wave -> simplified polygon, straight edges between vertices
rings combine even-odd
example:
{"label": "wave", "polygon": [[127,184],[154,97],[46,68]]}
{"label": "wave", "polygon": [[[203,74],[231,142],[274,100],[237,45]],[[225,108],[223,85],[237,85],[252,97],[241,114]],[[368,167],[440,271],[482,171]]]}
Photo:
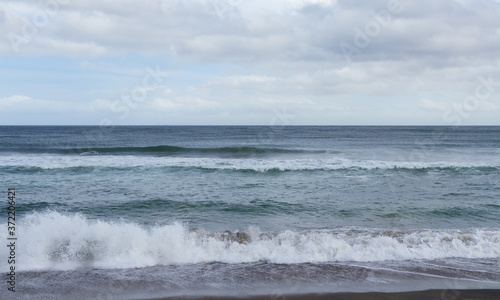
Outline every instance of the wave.
{"label": "wave", "polygon": [[260,154],[276,154],[299,153],[308,152],[304,150],[296,150],[276,148],[241,147],[228,147],[206,148],[193,148],[162,145],[161,146],[139,147],[120,147],[98,148],[79,149],[79,148],[64,150],[63,153],[82,153],[105,154],[134,154],[138,155],[143,154],[155,154],[168,156],[170,155],[209,154],[213,155],[238,156],[248,156]]}
{"label": "wave", "polygon": [[271,155],[284,154],[320,154],[329,153],[332,151],[320,150],[290,149],[284,148],[268,148],[247,146],[233,147],[196,148],[164,145],[157,146],[137,147],[100,147],[78,148],[38,148],[12,149],[6,148],[0,150],[4,152],[19,153],[48,154],[76,154],[84,156],[101,155],[138,155],[169,156],[200,156],[233,157],[247,157]]}
{"label": "wave", "polygon": [[[317,215],[318,206],[263,199],[240,202],[212,201],[208,200],[198,201],[187,201],[156,198],[157,199],[129,201],[118,203],[108,203],[102,202],[88,203],[83,207],[61,202],[49,202],[21,203],[15,207],[19,213],[26,213],[43,212],[47,210],[55,210],[60,212],[71,213],[81,212],[95,217],[116,216],[133,216],[145,222],[153,222],[152,218],[146,216],[154,212],[155,220],[186,214],[207,216],[226,215],[237,215],[246,218],[269,216],[275,218],[300,218],[306,215]],[[431,207],[411,206],[392,208],[386,206],[376,209],[370,206],[338,209],[330,209],[325,217],[341,222],[345,220],[351,221],[355,218],[369,218],[374,222],[413,222],[420,219],[428,220],[429,224],[436,222],[443,224],[452,224],[456,222],[473,222],[473,224],[494,224],[500,217],[500,205],[483,203],[475,205],[449,207],[436,209]]]}
{"label": "wave", "polygon": [[81,156],[37,155],[13,155],[11,156],[0,156],[0,170],[33,173],[48,170],[64,170],[72,172],[88,172],[121,170],[135,168],[141,169],[160,168],[193,168],[210,171],[217,170],[263,172],[312,171],[357,170],[386,170],[419,172],[436,171],[465,172],[500,172],[500,162],[487,162],[483,163],[443,161],[439,162],[418,162],[396,161],[364,160],[356,160],[338,157],[316,158],[255,158],[251,159],[243,158],[230,158],[232,159],[201,157],[153,157],[125,156],[101,156],[97,155]]}
{"label": "wave", "polygon": [[[211,262],[221,262],[230,264],[256,262],[260,261],[285,264],[351,261],[357,262],[382,261],[424,260],[450,258],[500,258],[500,229],[440,230],[422,230],[400,231],[352,228],[300,231],[262,232],[257,228],[249,228],[243,231],[224,231],[210,232],[203,229],[190,228],[179,223],[149,227],[129,222],[111,222],[100,220],[90,220],[79,214],[67,215],[51,211],[26,215],[18,224],[18,243],[22,246],[18,253],[19,270],[43,270],[58,269],[69,270],[83,267],[102,268],[137,268],[158,265],[204,263]],[[2,264],[7,264],[6,251],[0,251],[0,260]],[[6,240],[6,231],[1,231],[0,238]]]}
{"label": "wave", "polygon": [[230,203],[223,201],[180,201],[165,199],[151,199],[153,200],[129,201],[122,203],[98,205],[93,206],[92,212],[96,213],[100,211],[126,215],[131,211],[138,212],[144,212],[145,215],[152,211],[163,212],[184,212],[209,214],[214,213],[236,213],[240,215],[264,215],[273,216],[285,214],[289,216],[306,212],[312,209],[299,203],[291,203],[268,200],[252,200],[248,203]]}

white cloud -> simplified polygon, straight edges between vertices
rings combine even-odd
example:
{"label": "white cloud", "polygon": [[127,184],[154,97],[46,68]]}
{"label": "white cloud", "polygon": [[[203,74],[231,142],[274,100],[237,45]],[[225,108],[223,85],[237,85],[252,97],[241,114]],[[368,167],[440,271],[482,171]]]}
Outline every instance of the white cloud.
{"label": "white cloud", "polygon": [[[336,59],[342,62],[344,58],[339,48],[341,42],[352,43],[356,27],[362,30],[368,22],[374,20],[373,13],[386,7],[388,1],[374,1],[369,4],[352,1],[335,2],[314,0],[304,1],[258,1],[251,5],[244,1],[229,1],[234,10],[230,17],[220,19],[215,8],[226,2],[221,0],[197,1],[110,1],[87,1],[79,0],[61,4],[58,11],[47,17],[47,24],[35,27],[38,32],[29,39],[29,47],[20,47],[23,52],[34,48],[43,53],[57,53],[75,56],[85,56],[86,52],[66,45],[94,45],[95,49],[90,49],[89,55],[110,55],[128,50],[159,55],[176,55],[179,59],[211,61],[228,60],[239,61],[288,60]],[[380,30],[380,34],[372,38],[372,45],[363,49],[358,58],[362,61],[392,58],[442,56],[476,55],[477,51],[483,49],[499,51],[498,38],[499,20],[500,5],[490,1],[461,3],[451,0],[437,2],[429,0],[415,2],[403,1],[403,12],[391,16],[391,22]],[[23,17],[33,23],[36,15],[44,12],[34,1],[18,1],[5,4],[4,9],[11,16],[5,19],[7,30],[22,36]],[[45,46],[43,40],[54,40],[50,48]],[[295,12],[288,11],[286,5],[295,7]],[[161,10],[169,2],[169,11]],[[313,6],[314,10],[301,10]],[[250,15],[244,13],[248,10],[252,11]],[[247,7],[261,7],[252,10]],[[492,52],[488,57],[495,57]]]}
{"label": "white cloud", "polygon": [[486,111],[492,112],[491,111],[499,110],[500,109],[500,105],[498,105],[492,102],[488,101],[480,101],[480,108]]}
{"label": "white cloud", "polygon": [[[448,0],[401,1],[403,11],[391,15],[389,24],[381,25],[376,14],[387,9],[389,0],[364,1],[352,0],[277,0],[273,1],[205,0],[182,1],[154,0],[139,1],[85,0],[64,1],[53,11],[41,8],[36,0],[3,1],[0,7],[0,35],[19,37],[15,48],[8,39],[0,40],[0,54],[34,56],[62,55],[82,59],[81,67],[86,70],[102,71],[108,69],[130,73],[126,66],[118,66],[94,61],[128,54],[170,60],[178,66],[230,65],[236,68],[206,76],[197,76],[196,70],[188,71],[184,78],[201,78],[180,86],[161,84],[161,93],[151,92],[150,99],[136,110],[136,114],[149,110],[189,112],[217,111],[227,113],[245,111],[258,114],[278,103],[289,103],[291,109],[310,113],[310,119],[342,114],[366,116],[385,115],[380,120],[387,120],[386,115],[403,115],[421,107],[421,113],[442,111],[456,99],[462,99],[474,93],[478,76],[490,76],[500,82],[500,4],[494,1]],[[14,109],[20,102],[26,110],[53,111],[109,112],[115,100],[84,100],[78,103],[17,97],[4,95],[0,109]],[[353,45],[356,51],[348,62],[340,46],[342,42]],[[479,111],[498,109],[498,105],[492,101],[481,103]],[[379,33],[370,35],[366,31],[367,25],[379,23]],[[362,34],[367,42],[363,47],[355,46]],[[47,15],[46,22],[36,24],[36,16]],[[404,105],[394,105],[393,99],[399,99]],[[356,103],[350,98],[363,99]],[[98,95],[98,99],[108,99],[102,95]]]}
{"label": "white cloud", "polygon": [[443,112],[449,110],[451,107],[451,105],[445,103],[439,102],[434,101],[426,98],[420,100],[420,104],[422,108],[427,110],[434,111],[441,111]]}
{"label": "white cloud", "polygon": [[0,110],[5,112],[8,111],[20,111],[18,110],[27,111],[36,111],[45,110],[49,109],[58,110],[62,109],[65,105],[64,103],[59,103],[55,101],[37,99],[33,99],[29,97],[22,95],[14,95],[12,96],[0,98]]}
{"label": "white cloud", "polygon": [[0,98],[0,111],[5,112],[13,112],[17,111],[32,112],[40,112],[38,113],[48,112],[52,113],[57,112],[75,112],[73,113],[85,112],[110,111],[112,107],[113,102],[108,100],[100,99],[96,99],[83,103],[76,103],[68,101],[60,101],[37,99],[22,95],[14,95],[12,96]]}

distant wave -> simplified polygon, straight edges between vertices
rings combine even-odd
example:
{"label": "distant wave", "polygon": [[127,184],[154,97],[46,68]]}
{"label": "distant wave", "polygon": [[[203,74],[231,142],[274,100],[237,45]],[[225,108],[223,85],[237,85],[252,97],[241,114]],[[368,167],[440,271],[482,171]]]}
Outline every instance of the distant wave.
{"label": "distant wave", "polygon": [[201,156],[206,155],[211,156],[234,157],[249,157],[259,155],[288,154],[317,154],[328,153],[324,150],[307,150],[279,148],[271,148],[244,146],[230,147],[200,148],[181,147],[166,145],[158,145],[160,146],[137,147],[102,147],[80,148],[37,148],[15,149],[0,149],[4,152],[19,153],[76,154],[84,156],[99,155],[143,155],[166,156]]}
{"label": "distant wave", "polygon": [[478,162],[456,162],[452,161],[428,162],[389,161],[373,160],[356,160],[331,156],[327,156],[315,158],[275,157],[270,158],[256,157],[251,159],[245,158],[197,157],[157,157],[128,155],[130,156],[109,156],[91,155],[87,156],[33,155],[26,154],[24,155],[0,156],[0,171],[29,172],[58,171],[79,172],[86,173],[96,171],[108,171],[128,169],[136,169],[141,172],[145,169],[166,168],[192,168],[209,171],[231,171],[277,173],[295,171],[331,171],[354,170],[376,170],[420,172],[434,171],[465,172],[500,172],[500,161]]}
{"label": "distant wave", "polygon": [[[207,262],[242,263],[262,261],[287,264],[310,262],[365,261],[397,261],[417,259],[470,258],[500,258],[500,229],[440,230],[384,230],[351,228],[326,230],[267,232],[261,232],[256,228],[249,228],[244,231],[233,231],[209,232],[202,229],[190,229],[178,223],[149,227],[127,222],[109,222],[101,220],[90,220],[80,215],[64,215],[56,212],[33,213],[24,217],[18,227],[19,242],[23,247],[19,254],[19,270],[75,269],[82,267],[107,268],[134,268],[166,264],[185,264]],[[0,251],[0,265],[5,269],[7,251]],[[6,231],[0,231],[0,239],[6,240]]]}
{"label": "distant wave", "polygon": [[79,148],[65,150],[61,152],[68,153],[87,153],[91,152],[101,154],[134,154],[138,155],[143,154],[173,155],[194,154],[201,154],[245,156],[255,154],[279,154],[302,153],[323,153],[326,151],[319,151],[299,150],[276,148],[243,147],[228,147],[206,148],[193,148],[162,145],[161,146],[139,147],[118,147],[100,148],[78,149]]}

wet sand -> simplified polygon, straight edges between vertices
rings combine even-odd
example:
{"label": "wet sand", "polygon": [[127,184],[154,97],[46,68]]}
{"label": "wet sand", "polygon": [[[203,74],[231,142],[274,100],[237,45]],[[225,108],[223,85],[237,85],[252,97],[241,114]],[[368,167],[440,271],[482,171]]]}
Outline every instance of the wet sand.
{"label": "wet sand", "polygon": [[244,296],[240,297],[234,296],[215,296],[177,297],[157,298],[154,300],[181,299],[192,299],[209,300],[222,299],[227,300],[234,299],[265,300],[324,300],[328,299],[337,300],[421,300],[485,300],[500,300],[500,290],[490,290],[485,289],[483,290],[433,290],[406,292],[390,293],[377,292],[359,293],[342,293],[320,294],[288,295],[272,295],[250,296]]}

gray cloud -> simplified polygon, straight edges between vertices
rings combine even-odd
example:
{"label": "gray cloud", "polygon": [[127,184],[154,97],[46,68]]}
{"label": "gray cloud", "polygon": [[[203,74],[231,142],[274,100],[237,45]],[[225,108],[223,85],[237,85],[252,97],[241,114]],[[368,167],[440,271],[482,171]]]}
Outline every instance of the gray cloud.
{"label": "gray cloud", "polygon": [[[96,52],[105,55],[130,51],[158,55],[175,55],[178,59],[209,62],[227,61],[248,62],[271,60],[295,61],[324,60],[344,60],[339,44],[343,42],[352,44],[358,28],[363,32],[368,23],[374,21],[376,13],[387,9],[389,1],[349,1],[341,0],[334,4],[327,5],[319,3],[305,5],[293,11],[268,11],[245,14],[243,4],[232,8],[222,19],[213,6],[224,0],[198,1],[122,1],[118,2],[109,0],[93,1],[72,1],[60,5],[60,9],[30,42],[30,49],[22,49],[28,52],[37,52],[39,47],[48,52],[80,56],[64,45],[72,43],[95,46]],[[361,61],[374,61],[439,56],[443,57],[485,54],[492,56],[499,54],[500,7],[498,3],[490,1],[417,1],[401,0],[403,10],[396,15],[391,15],[390,23],[380,29],[380,33],[373,37],[369,45],[352,58]],[[23,2],[27,8],[21,13],[19,8],[16,12],[30,19],[41,9],[32,1],[16,1],[10,10],[15,13]],[[11,24],[18,26],[23,23],[10,18]],[[15,26],[6,26],[15,33]]]}
{"label": "gray cloud", "polygon": [[[401,11],[390,13],[392,0],[364,1],[360,0],[316,1],[234,1],[220,0],[178,1],[152,0],[142,1],[81,0],[63,2],[43,26],[24,43],[19,43],[20,55],[63,55],[85,59],[135,53],[146,56],[172,58],[176,63],[217,64],[236,64],[244,67],[247,74],[227,74],[211,78],[202,83],[191,86],[186,102],[191,107],[220,107],[220,94],[250,102],[253,96],[263,100],[259,107],[265,107],[267,103],[282,103],[282,99],[289,99],[297,109],[314,106],[346,112],[348,105],[344,97],[351,95],[407,97],[408,104],[402,108],[409,112],[416,107],[443,107],[441,102],[452,101],[451,97],[462,97],[474,91],[478,76],[490,75],[500,82],[500,4],[492,0],[421,0],[401,0]],[[27,19],[33,23],[33,17],[42,12],[36,1],[6,1],[0,9],[1,35],[6,36],[11,32],[21,36]],[[181,91],[171,98],[165,97],[155,101],[159,106],[180,108],[182,102]],[[7,55],[16,53],[9,43],[9,39],[0,39],[0,53]],[[449,92],[450,97],[436,102],[431,99],[434,95]],[[391,101],[379,106],[389,111],[398,109]],[[349,45],[352,52],[348,61],[343,45]]]}

